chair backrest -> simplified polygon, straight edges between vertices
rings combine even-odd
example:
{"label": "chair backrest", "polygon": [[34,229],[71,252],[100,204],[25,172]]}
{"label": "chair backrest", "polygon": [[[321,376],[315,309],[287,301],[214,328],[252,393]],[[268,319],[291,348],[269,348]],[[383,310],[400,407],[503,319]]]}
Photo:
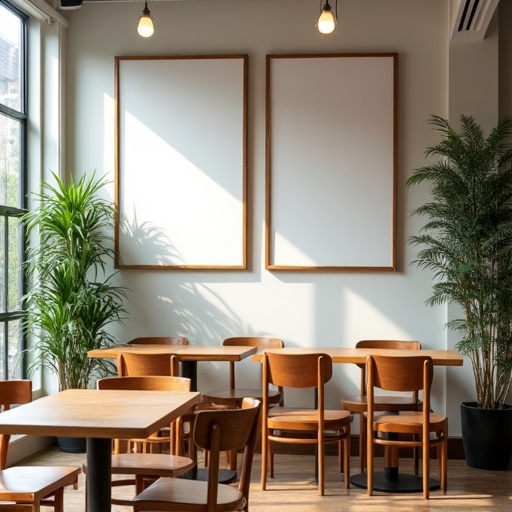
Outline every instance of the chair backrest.
{"label": "chair backrest", "polygon": [[[284,344],[283,340],[279,338],[255,337],[230,337],[223,341],[223,346],[245,346],[256,347],[260,351],[267,349],[283,348]],[[230,360],[230,389],[235,389],[236,386],[235,381],[235,363]]]}
{"label": "chair backrest", "polygon": [[328,354],[322,353],[299,354],[269,353],[265,352],[263,357],[264,365],[264,371],[267,370],[267,382],[274,385],[279,386],[295,388],[313,388],[326,383],[332,378],[332,359]]}
{"label": "chair backrest", "polygon": [[191,388],[191,380],[187,378],[174,376],[126,376],[122,377],[108,377],[97,380],[97,388],[103,390],[132,390],[155,391],[181,391],[188,392]]}
{"label": "chair backrest", "polygon": [[372,418],[373,410],[374,391],[376,387],[386,391],[422,393],[424,415],[429,413],[430,409],[430,392],[433,375],[433,366],[431,357],[422,355],[413,356],[378,356],[367,356],[366,360],[368,408],[368,415]]}
{"label": "chair backrest", "polygon": [[[264,352],[262,361],[263,369],[263,408],[268,410],[268,395],[269,385],[274,385],[283,388],[312,388],[316,389],[317,395],[317,406],[319,411],[323,411],[325,402],[324,395],[324,384],[328,382],[331,378],[333,373],[333,365],[331,357],[326,353],[292,354],[276,353]],[[323,412],[321,420],[323,422]]]}
{"label": "chair backrest", "polygon": [[174,355],[166,354],[151,354],[131,351],[129,352],[121,352],[116,360],[118,376],[164,376],[179,375],[179,361]]}
{"label": "chair backrest", "polygon": [[257,337],[231,337],[223,340],[223,345],[228,346],[247,346],[256,347],[260,350],[267,349],[281,348],[284,347],[284,343],[282,339],[277,338]]}
{"label": "chair backrest", "polygon": [[[129,376],[107,377],[97,380],[97,388],[100,390],[119,390],[142,391],[162,391],[185,392],[189,392],[191,388],[191,379],[174,376],[159,376],[147,375],[145,376]],[[181,427],[181,419],[177,419],[178,424],[173,426],[174,422],[169,425],[172,433],[171,437],[176,434],[176,429]],[[114,453],[118,454],[120,451],[120,443],[119,439],[114,439]]]}
{"label": "chair backrest", "polygon": [[241,409],[207,410],[201,411],[197,413],[194,429],[194,441],[198,447],[209,451],[208,474],[208,505],[211,506],[217,503],[217,497],[219,478],[219,465],[220,451],[244,450],[238,489],[244,496],[247,501],[248,499],[252,466],[255,448],[259,437],[261,423],[260,418],[261,402],[253,398],[244,398]]}
{"label": "chair backrest", "polygon": [[140,337],[130,340],[127,344],[135,344],[139,345],[144,344],[155,344],[178,345],[189,345],[189,341],[187,337],[176,336],[174,337]]}
{"label": "chair backrest", "polygon": [[[12,405],[19,405],[31,402],[32,398],[32,384],[31,380],[25,379],[17,379],[15,380],[4,380],[0,381],[0,406],[2,412],[10,409]],[[7,464],[7,460],[10,435],[8,434],[0,434],[0,469],[5,469]]]}
{"label": "chair backrest", "polygon": [[[356,343],[356,348],[370,348],[387,349],[394,350],[392,349],[407,350],[421,350],[421,345],[418,341],[400,340],[392,340],[384,339],[382,340],[361,340]],[[366,371],[365,364],[358,365],[361,370],[360,383],[360,391],[361,395],[366,395]]]}

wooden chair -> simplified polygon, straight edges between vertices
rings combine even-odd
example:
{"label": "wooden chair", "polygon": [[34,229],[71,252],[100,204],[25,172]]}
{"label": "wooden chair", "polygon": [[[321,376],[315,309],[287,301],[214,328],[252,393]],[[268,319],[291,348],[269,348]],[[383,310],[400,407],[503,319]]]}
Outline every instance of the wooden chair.
{"label": "wooden chair", "polygon": [[[230,367],[229,380],[230,385],[228,389],[221,389],[210,391],[202,394],[205,401],[217,404],[225,405],[230,408],[240,408],[244,397],[253,397],[262,400],[262,388],[237,388],[236,383],[235,362],[231,361],[229,363]],[[257,347],[258,351],[268,349],[283,348],[284,344],[283,340],[278,338],[254,337],[232,337],[224,340],[223,345],[228,346],[246,346]],[[277,405],[284,406],[284,396],[282,388],[270,389],[268,401],[269,406]],[[228,455],[229,466],[231,470],[235,470],[237,465],[236,453],[232,453]]]}
{"label": "wooden chair", "polygon": [[[252,396],[261,400],[262,394],[262,388],[250,389],[237,389],[236,384],[235,362],[230,361],[229,384],[229,390],[217,390],[208,392],[203,395],[207,398],[211,400],[215,403],[224,403],[229,406],[240,407],[243,398],[247,396]],[[258,351],[262,351],[266,349],[284,348],[284,344],[283,340],[278,338],[252,337],[233,337],[224,339],[223,346],[245,346],[256,347]],[[272,404],[284,405],[282,389],[269,391],[269,402]]]}
{"label": "wooden chair", "polygon": [[[353,419],[348,411],[325,409],[325,396],[324,385],[332,378],[332,361],[330,356],[322,353],[302,354],[282,354],[265,352],[263,356],[262,452],[261,469],[261,482],[262,490],[266,490],[268,468],[270,463],[270,476],[273,477],[273,452],[272,443],[314,444],[317,448],[318,464],[318,490],[320,495],[324,494],[325,443],[337,443],[340,459],[343,463],[344,478],[346,488],[350,488],[350,424]],[[313,392],[312,397],[317,394],[315,408],[268,407],[268,384],[290,388],[310,388]]]}
{"label": "wooden chair", "polygon": [[[417,355],[404,357],[382,356],[368,356],[366,365],[367,379],[368,414],[367,421],[367,485],[368,495],[372,495],[373,489],[374,446],[377,444],[386,447],[386,465],[393,467],[397,462],[396,452],[398,448],[409,447],[420,447],[422,452],[423,497],[429,499],[430,457],[430,447],[436,447],[440,466],[440,488],[446,493],[447,483],[447,454],[448,422],[446,416],[430,413],[430,394],[433,375],[433,365],[430,357]],[[377,388],[387,391],[406,392],[422,392],[422,411],[409,411],[391,415],[375,416],[376,409],[375,392]]]}
{"label": "wooden chair", "polygon": [[[172,337],[139,337],[131,340],[126,344],[131,345],[189,345],[189,341],[188,338],[180,336],[174,336]],[[174,358],[173,361],[174,366],[173,371],[173,375],[179,375],[179,362],[177,358]],[[143,373],[143,369],[137,370],[135,368],[131,371],[140,371],[142,376],[146,374]],[[161,375],[168,375],[165,373],[161,373]],[[118,367],[118,375],[119,373],[119,365]]]}
{"label": "wooden chair", "polygon": [[[241,346],[256,347],[259,353],[260,352],[266,349],[276,349],[283,348],[284,344],[283,340],[279,338],[257,337],[230,337],[223,341],[223,346]],[[229,363],[229,390],[236,390],[236,379],[235,362],[231,361]],[[281,403],[276,399],[282,396],[277,394],[272,394],[270,398],[277,403]],[[256,388],[254,393],[261,393],[261,388]],[[222,401],[222,396],[218,398]],[[236,399],[235,395],[232,399]]]}
{"label": "wooden chair", "polygon": [[175,356],[168,354],[158,354],[144,353],[133,351],[121,352],[117,358],[116,363],[118,376],[170,376],[172,375],[179,376],[179,361]]}
{"label": "wooden chair", "polygon": [[[222,511],[248,511],[250,481],[254,452],[260,428],[260,401],[252,398],[247,398],[240,409],[203,411],[198,412],[194,432],[194,443],[211,454],[207,481],[164,478],[160,479],[133,499],[134,510],[183,511],[205,512]],[[243,450],[242,468],[239,482],[237,487],[225,484],[219,484],[219,467],[220,451]]]}
{"label": "wooden chair", "polygon": [[[131,478],[119,479],[112,479],[112,487],[135,485],[135,494],[140,493],[148,484],[153,482],[160,477],[173,477],[181,475],[192,469],[195,464],[193,460],[187,457],[158,453],[113,453],[112,458],[112,475],[131,475]],[[97,387],[101,390],[128,390],[173,391],[190,391],[190,379],[171,376],[139,376],[129,377],[109,377],[98,380]],[[131,499],[112,498],[112,504],[131,506]],[[87,475],[87,466],[85,462],[81,468]]]}
{"label": "wooden chair", "polygon": [[[179,363],[177,358],[172,355],[139,353],[130,351],[121,353],[117,359],[118,376],[179,376]],[[189,411],[183,415],[180,422],[175,429],[175,436],[173,446],[169,449],[176,455],[182,455],[186,454],[195,461],[197,460],[197,455],[191,440],[191,435],[195,418],[195,413],[206,408],[226,408],[226,406],[213,406],[204,400]],[[132,440],[142,447],[143,452],[147,451],[147,447],[150,446],[150,452],[155,445],[166,445],[171,443],[171,433],[164,429],[143,440]],[[188,450],[184,449],[187,444]]]}
{"label": "wooden chair", "polygon": [[[39,512],[41,505],[53,506],[55,512],[64,512],[64,487],[69,486],[77,487],[79,474],[82,470],[78,467],[62,467],[14,466],[7,468],[7,458],[10,435],[0,434],[0,502],[14,502],[10,504],[2,504],[0,510],[30,510],[34,512]],[[0,403],[2,411],[9,410],[12,405],[20,405],[30,402],[32,398],[32,381],[24,379],[0,381]]]}
{"label": "wooden chair", "polygon": [[[174,336],[172,337],[141,337],[135,338],[127,342],[127,345],[189,345],[189,341],[188,338],[180,336]],[[176,359],[174,364],[179,365],[179,361]],[[179,369],[176,370],[176,375],[180,374],[179,373]]]}
{"label": "wooden chair", "polygon": [[[119,355],[116,361],[118,376],[129,376],[133,377],[154,376],[164,376],[179,375],[179,363],[177,359],[171,355],[159,354],[150,354],[131,352],[124,352]],[[156,449],[161,452],[167,450],[171,453],[176,454],[175,447],[179,440],[180,433],[178,429],[170,430],[166,428],[160,430],[152,435],[145,439],[135,439],[127,440],[127,451],[140,451],[143,453],[152,452]],[[120,442],[115,445],[115,453],[119,453]],[[171,435],[174,433],[178,436],[176,439]]]}
{"label": "wooden chair", "polygon": [[[366,420],[367,408],[366,385],[366,375],[365,364],[358,365],[361,371],[360,374],[360,395],[354,396],[346,397],[341,400],[341,407],[349,411],[353,414],[359,414],[359,446],[360,468],[362,473],[365,469],[366,457]],[[408,411],[417,411],[421,406],[416,393],[406,396],[375,396],[375,410],[387,412]],[[362,340],[356,343],[356,348],[369,348],[411,350],[421,350],[421,344],[417,341],[391,340]],[[418,461],[417,454],[415,451],[415,472],[418,473]]]}

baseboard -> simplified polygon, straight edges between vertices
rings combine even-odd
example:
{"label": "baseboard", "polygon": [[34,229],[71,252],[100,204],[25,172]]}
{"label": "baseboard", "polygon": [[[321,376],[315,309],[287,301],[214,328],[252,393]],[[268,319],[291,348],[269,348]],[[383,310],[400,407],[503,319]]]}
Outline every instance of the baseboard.
{"label": "baseboard", "polygon": [[20,435],[18,436],[12,436],[9,445],[7,465],[10,466],[16,464],[25,459],[30,457],[36,453],[45,449],[55,443],[55,438],[29,435]]}

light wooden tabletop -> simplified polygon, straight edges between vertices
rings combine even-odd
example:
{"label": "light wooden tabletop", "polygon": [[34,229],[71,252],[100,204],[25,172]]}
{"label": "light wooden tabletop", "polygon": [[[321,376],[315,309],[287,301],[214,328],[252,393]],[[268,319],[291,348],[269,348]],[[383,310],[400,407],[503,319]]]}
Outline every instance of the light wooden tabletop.
{"label": "light wooden tabletop", "polygon": [[[333,363],[347,363],[364,364],[367,355],[391,355],[401,357],[416,355],[427,355],[431,357],[434,365],[441,366],[463,366],[463,356],[456,351],[446,350],[431,350],[425,349],[410,351],[412,350],[362,348],[336,348],[316,347],[314,348],[286,347],[281,349],[269,349],[268,352],[272,352],[296,354],[305,353],[325,353],[331,356]],[[252,356],[252,360],[261,361],[262,357],[261,352]]]}
{"label": "light wooden tabletop", "polygon": [[256,353],[257,347],[243,346],[203,345],[168,345],[164,344],[152,345],[121,345],[105,348],[92,350],[88,352],[88,357],[116,359],[120,352],[126,352],[160,354],[171,354],[175,355],[182,361],[239,361]]}
{"label": "light wooden tabletop", "polygon": [[0,433],[99,438],[137,438],[146,437],[179,417],[201,398],[198,392],[181,392],[118,390],[70,389],[38,399],[0,414]]}

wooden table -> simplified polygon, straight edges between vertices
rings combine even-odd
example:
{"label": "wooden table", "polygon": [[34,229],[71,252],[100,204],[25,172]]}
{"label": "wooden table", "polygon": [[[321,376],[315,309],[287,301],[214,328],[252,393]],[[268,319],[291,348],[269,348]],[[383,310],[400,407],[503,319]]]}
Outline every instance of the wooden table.
{"label": "wooden table", "polygon": [[21,434],[51,436],[87,437],[87,469],[88,487],[87,492],[88,512],[111,512],[111,455],[113,438],[144,438],[173,421],[199,401],[200,393],[193,392],[132,391],[81,389],[71,389],[39,399],[0,414],[0,434]]}
{"label": "wooden table", "polygon": [[[432,357],[433,366],[463,366],[463,356],[457,352],[449,350],[430,350],[426,349],[416,350],[411,355],[411,350],[364,348],[340,348],[310,347],[306,348],[292,347],[285,347],[281,349],[270,349],[265,351],[271,352],[295,354],[308,353],[325,353],[331,356],[333,363],[365,364],[367,355],[392,355],[398,357],[402,357],[414,355],[424,355]],[[422,491],[423,487],[421,476],[410,474],[398,473],[398,458],[391,454],[390,459],[396,461],[396,466],[386,468],[381,472],[374,472],[374,489],[387,492],[411,492]],[[355,485],[362,487],[367,487],[367,473],[352,475],[351,482]],[[252,356],[252,360],[261,361],[263,353],[258,353]],[[430,488],[434,489],[438,487],[439,483],[431,478]]]}
{"label": "wooden table", "polygon": [[[395,356],[411,356],[411,350],[387,349],[363,348],[325,348],[327,347],[313,348],[285,347],[281,349],[270,349],[265,351],[271,352],[297,354],[304,353],[316,353],[320,352],[325,353],[331,356],[333,363],[342,363],[365,364],[367,355],[390,355],[390,351]],[[462,355],[455,351],[447,350],[434,350],[423,349],[414,351],[414,355],[426,355],[432,358],[434,366],[463,366],[463,359]],[[262,353],[257,353],[252,356],[252,360],[261,361],[262,357]]]}
{"label": "wooden table", "polygon": [[256,347],[240,346],[206,345],[164,345],[166,344],[152,345],[147,344],[141,345],[130,344],[128,345],[119,345],[112,347],[92,350],[88,352],[88,357],[116,359],[121,352],[126,352],[176,355],[182,364],[182,376],[187,377],[191,379],[191,389],[197,392],[197,362],[204,361],[233,361],[237,362],[256,353]]}
{"label": "wooden table", "polygon": [[[133,344],[126,344],[100,349],[93,350],[88,352],[88,357],[96,357],[116,359],[121,352],[174,355],[180,360],[182,377],[183,376],[191,379],[191,388],[194,392],[198,390],[197,381],[197,363],[203,361],[231,361],[238,362],[248,357],[257,352],[257,347],[243,346],[203,345],[172,345],[160,344],[156,345],[144,344],[139,345]],[[236,471],[228,469],[221,469],[219,473],[219,481],[226,483],[232,481],[236,475]],[[196,467],[190,473],[190,478],[201,480],[207,480],[207,469]]]}

